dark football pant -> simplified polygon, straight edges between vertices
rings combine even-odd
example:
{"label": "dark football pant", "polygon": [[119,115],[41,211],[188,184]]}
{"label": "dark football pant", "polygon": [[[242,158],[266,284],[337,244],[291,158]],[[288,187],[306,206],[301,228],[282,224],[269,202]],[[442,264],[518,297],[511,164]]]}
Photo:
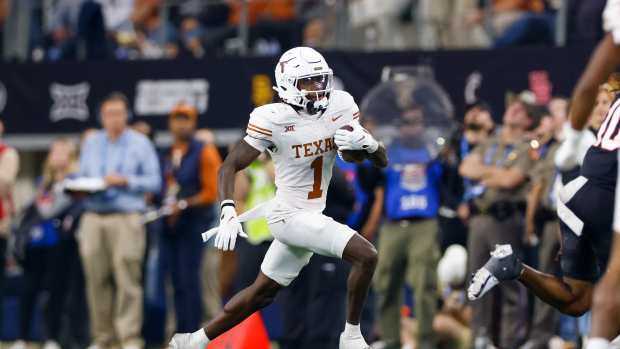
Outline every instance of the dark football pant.
{"label": "dark football pant", "polygon": [[563,275],[570,278],[594,282],[599,279],[606,268],[611,247],[614,200],[615,195],[614,191],[600,187],[583,177],[579,177],[566,185],[560,193],[560,199],[564,204],[559,203],[558,212],[560,220],[562,240],[561,253],[561,263]]}

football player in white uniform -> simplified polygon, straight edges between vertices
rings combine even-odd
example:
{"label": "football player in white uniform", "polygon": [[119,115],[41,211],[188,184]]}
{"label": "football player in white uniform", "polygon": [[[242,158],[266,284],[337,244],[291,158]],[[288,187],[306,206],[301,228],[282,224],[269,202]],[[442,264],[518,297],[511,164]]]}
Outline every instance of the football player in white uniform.
{"label": "football player in white uniform", "polygon": [[350,262],[352,266],[348,281],[348,297],[347,320],[340,338],[340,349],[363,349],[369,347],[362,336],[359,324],[361,312],[377,261],[377,253],[372,244],[350,228],[322,214],[325,204],[326,194],[337,152],[345,150],[362,151],[375,166],[384,167],[388,164],[385,149],[358,122],[359,110],[351,95],[346,92],[332,89],[332,71],[320,53],[308,47],[298,47],[285,52],[275,68],[276,90],[281,101],[256,108],[250,115],[245,137],[229,154],[220,169],[218,188],[221,201],[221,217],[215,240],[215,246],[225,251],[234,249],[237,236],[244,233],[232,199],[235,173],[245,168],[263,152],[268,150],[275,164],[277,193],[275,199],[269,203],[266,215],[274,238],[261,266],[261,271],[253,284],[233,297],[224,308],[205,328],[192,333],[175,335],[170,342],[170,348],[187,349],[201,349],[212,340],[237,324],[253,313],[270,304],[280,289],[290,284],[309,261],[313,253],[341,258]]}

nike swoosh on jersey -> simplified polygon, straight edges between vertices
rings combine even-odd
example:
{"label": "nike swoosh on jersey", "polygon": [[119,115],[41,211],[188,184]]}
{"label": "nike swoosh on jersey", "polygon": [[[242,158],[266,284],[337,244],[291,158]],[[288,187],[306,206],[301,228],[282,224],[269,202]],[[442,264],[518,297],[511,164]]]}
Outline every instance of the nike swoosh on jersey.
{"label": "nike swoosh on jersey", "polygon": [[335,117],[331,117],[333,118],[331,120],[335,122],[336,121],[342,117],[344,115],[339,115]]}

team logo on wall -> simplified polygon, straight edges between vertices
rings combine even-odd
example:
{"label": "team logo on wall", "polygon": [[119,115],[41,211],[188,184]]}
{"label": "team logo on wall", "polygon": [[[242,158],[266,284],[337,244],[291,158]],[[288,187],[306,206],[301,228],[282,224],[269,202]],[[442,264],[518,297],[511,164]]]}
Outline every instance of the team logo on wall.
{"label": "team logo on wall", "polygon": [[89,83],[84,82],[73,85],[65,85],[57,83],[52,83],[50,87],[50,94],[53,100],[53,104],[50,111],[50,117],[53,122],[56,122],[65,119],[73,119],[81,121],[87,120],[89,116],[89,111],[86,102],[90,89]]}
{"label": "team logo on wall", "polygon": [[178,103],[183,102],[194,106],[200,114],[205,113],[208,107],[208,102],[209,82],[205,79],[177,79],[173,80],[142,80],[137,83],[136,90],[136,95],[134,105],[134,110],[136,114],[145,116],[152,115],[167,115]]}
{"label": "team logo on wall", "polygon": [[3,111],[6,105],[7,99],[7,91],[5,86],[1,81],[0,83],[0,113]]}

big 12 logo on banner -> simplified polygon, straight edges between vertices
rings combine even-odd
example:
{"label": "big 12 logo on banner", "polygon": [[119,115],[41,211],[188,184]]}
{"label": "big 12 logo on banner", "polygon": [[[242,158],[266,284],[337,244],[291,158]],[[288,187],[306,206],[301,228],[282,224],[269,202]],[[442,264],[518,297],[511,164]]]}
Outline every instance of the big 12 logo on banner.
{"label": "big 12 logo on banner", "polygon": [[90,84],[86,82],[72,85],[66,85],[58,83],[52,83],[50,86],[50,94],[53,100],[53,104],[50,111],[50,119],[55,122],[65,119],[73,119],[81,121],[87,120],[89,116],[89,110],[86,101],[88,97],[90,89]]}

